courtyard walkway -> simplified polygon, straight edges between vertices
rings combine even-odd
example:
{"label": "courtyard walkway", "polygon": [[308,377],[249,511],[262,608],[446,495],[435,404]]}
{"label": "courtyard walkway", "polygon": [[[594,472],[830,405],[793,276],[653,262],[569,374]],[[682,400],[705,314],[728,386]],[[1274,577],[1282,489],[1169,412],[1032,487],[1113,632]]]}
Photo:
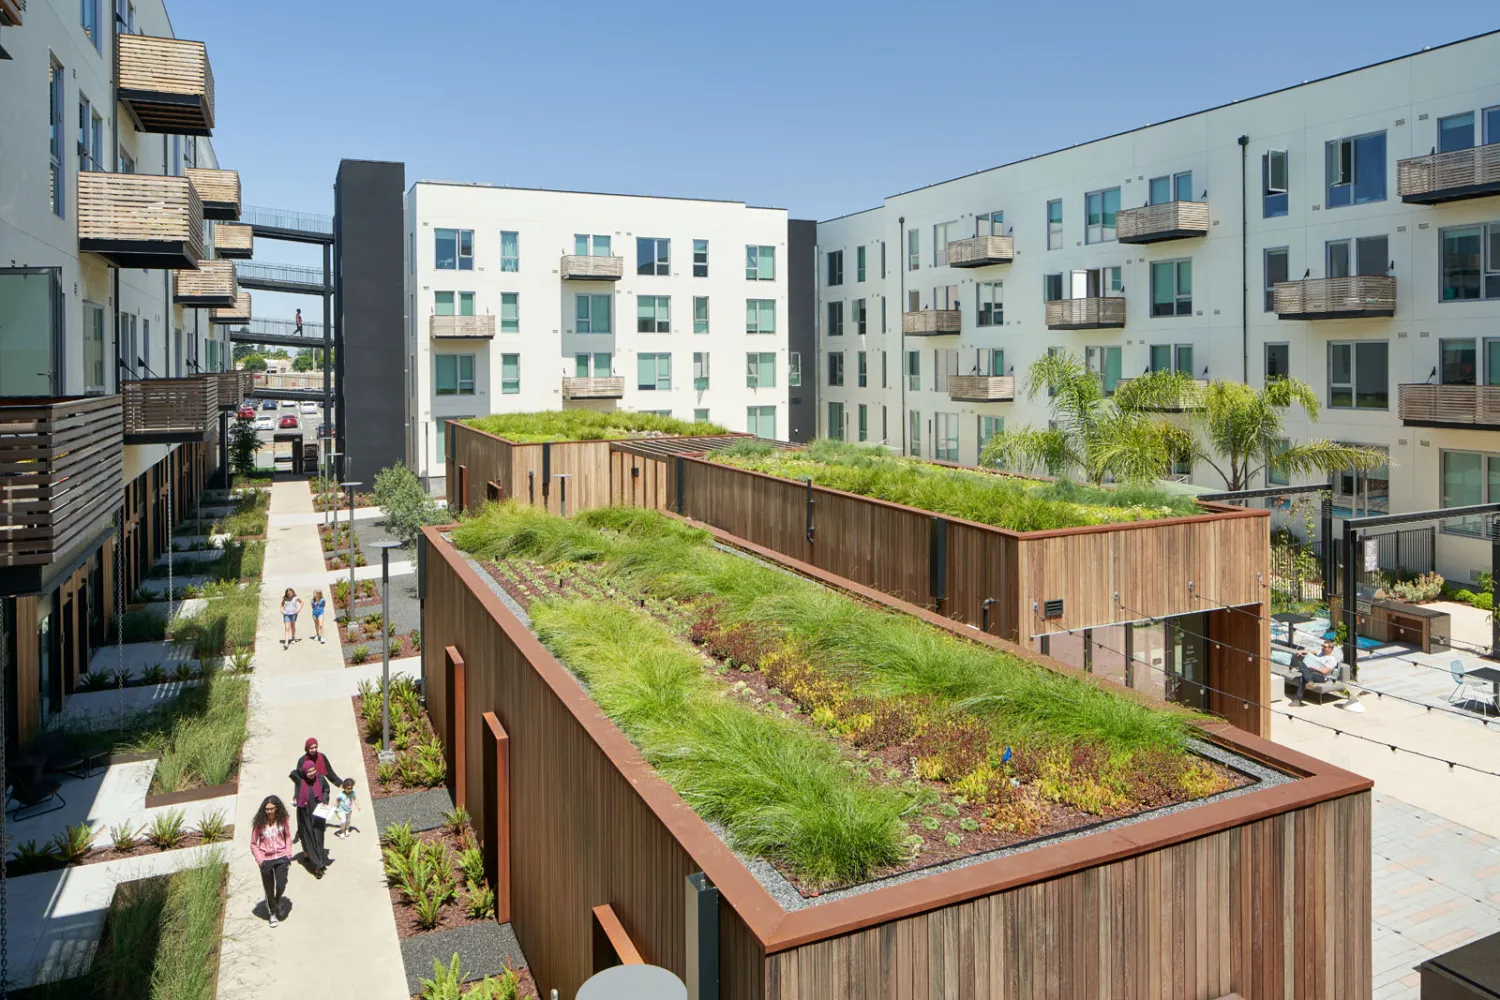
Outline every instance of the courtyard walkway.
{"label": "courtyard walkway", "polygon": [[[345,669],[330,608],[326,646],[306,637],[283,652],[279,600],[289,585],[308,603],[313,589],[327,584],[310,491],[305,481],[280,481],[273,484],[251,698],[251,732],[242,766],[218,994],[219,1000],[253,1000],[269,995],[349,996],[369,1000],[403,1000],[408,995],[393,913],[384,879],[359,737],[351,703],[358,678],[370,672]],[[286,893],[291,912],[277,929],[266,922],[260,877],[248,847],[252,818],[265,795],[276,794],[288,800],[291,786],[288,776],[309,736],[315,736],[339,775],[355,779],[362,810],[355,820],[365,829],[347,840],[327,838],[334,862],[320,882],[298,864],[293,864]],[[299,622],[299,637],[312,635],[310,611]]]}

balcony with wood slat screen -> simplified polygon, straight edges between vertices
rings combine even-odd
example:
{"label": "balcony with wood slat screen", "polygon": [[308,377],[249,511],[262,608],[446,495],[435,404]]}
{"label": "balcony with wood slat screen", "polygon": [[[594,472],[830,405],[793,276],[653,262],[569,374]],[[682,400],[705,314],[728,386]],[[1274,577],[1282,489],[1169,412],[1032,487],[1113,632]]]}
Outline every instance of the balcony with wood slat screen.
{"label": "balcony with wood slat screen", "polygon": [[973,402],[1004,402],[1013,401],[1015,397],[1015,380],[1013,376],[974,376],[949,376],[947,380],[950,399],[954,401]]}
{"label": "balcony with wood slat screen", "polygon": [[21,25],[26,7],[26,0],[0,0],[0,26],[13,26],[17,27]]}
{"label": "balcony with wood slat screen", "polygon": [[174,273],[174,288],[173,301],[178,304],[193,307],[205,308],[234,306],[237,296],[235,273],[235,263],[231,260],[203,260],[197,270],[179,270]]}
{"label": "balcony with wood slat screen", "polygon": [[1397,165],[1397,192],[1405,203],[1432,204],[1500,194],[1500,141],[1491,144],[1400,160]]}
{"label": "balcony with wood slat screen", "polygon": [[[1184,386],[1184,390],[1176,402],[1166,402],[1160,405],[1139,405],[1138,409],[1162,412],[1184,412],[1202,408],[1203,394],[1209,383],[1207,379],[1193,379],[1190,386]],[[1117,394],[1132,382],[1132,378],[1121,378],[1116,380],[1115,390]]]}
{"label": "balcony with wood slat screen", "polygon": [[0,566],[47,565],[64,555],[71,547],[106,530],[123,497],[123,412],[119,395],[79,398],[0,398]]}
{"label": "balcony with wood slat screen", "polygon": [[1117,215],[1117,239],[1119,243],[1142,244],[1205,236],[1209,228],[1209,210],[1206,202],[1186,201],[1173,201],[1136,208],[1120,210]]}
{"label": "balcony with wood slat screen", "polygon": [[118,66],[118,96],[140,132],[211,136],[214,123],[214,80],[205,45],[197,41],[121,33],[117,38]]}
{"label": "balcony with wood slat screen", "polygon": [[213,240],[215,256],[220,259],[251,259],[253,255],[253,231],[251,226],[234,223],[216,222],[213,227]]}
{"label": "balcony with wood slat screen", "polygon": [[121,386],[124,399],[125,437],[127,444],[189,442],[205,441],[217,426],[218,414],[217,384],[212,377],[150,379],[126,382]]}
{"label": "balcony with wood slat screen", "polygon": [[1124,327],[1126,319],[1126,300],[1122,297],[1087,297],[1047,301],[1045,312],[1045,324],[1050,329],[1095,329]]}
{"label": "balcony with wood slat screen", "polygon": [[1500,385],[1457,385],[1399,384],[1399,416],[1404,424],[1418,426],[1466,426],[1493,430],[1500,429]]}
{"label": "balcony with wood slat screen", "polygon": [[956,334],[961,332],[961,312],[956,309],[929,309],[925,310],[904,312],[902,316],[903,333],[910,336],[935,336]]}
{"label": "balcony with wood slat screen", "polygon": [[452,339],[465,340],[494,338],[496,331],[495,316],[491,314],[474,316],[431,315],[429,321],[430,336],[436,339]]}
{"label": "balcony with wood slat screen", "polygon": [[1396,278],[1384,275],[1358,275],[1336,278],[1306,279],[1275,284],[1273,292],[1273,307],[1279,319],[1299,319],[1306,320],[1393,316],[1396,306]]}
{"label": "balcony with wood slat screen", "polygon": [[241,212],[241,191],[239,173],[234,170],[199,168],[186,168],[184,172],[198,191],[203,204],[205,219],[234,222],[239,220]]}
{"label": "balcony with wood slat screen", "polygon": [[227,307],[219,307],[212,310],[209,321],[214,324],[237,325],[248,325],[252,315],[252,305],[250,292],[239,291],[236,296],[234,305]]}
{"label": "balcony with wood slat screen", "polygon": [[1014,257],[1014,240],[1012,236],[987,235],[949,242],[946,246],[946,259],[949,266],[961,268],[972,268],[1011,262]]}
{"label": "balcony with wood slat screen", "polygon": [[77,173],[77,203],[79,251],[99,254],[118,267],[164,269],[195,268],[204,255],[202,203],[195,188],[186,177],[96,172]]}
{"label": "balcony with wood slat screen", "polygon": [[241,401],[247,397],[253,384],[253,373],[235,370],[208,374],[203,377],[215,382],[219,409],[231,411],[238,409]]}
{"label": "balcony with wood slat screen", "polygon": [[562,395],[565,400],[608,399],[621,399],[624,394],[624,377],[565,377],[562,381]]}
{"label": "balcony with wood slat screen", "polygon": [[561,258],[560,275],[563,280],[613,281],[622,279],[624,258],[616,256],[598,256],[566,255]]}

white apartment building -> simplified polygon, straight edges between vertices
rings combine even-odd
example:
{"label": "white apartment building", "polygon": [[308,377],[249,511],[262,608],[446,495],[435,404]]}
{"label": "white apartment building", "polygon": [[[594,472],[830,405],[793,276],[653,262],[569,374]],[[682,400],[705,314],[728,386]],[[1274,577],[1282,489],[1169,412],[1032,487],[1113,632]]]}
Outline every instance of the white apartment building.
{"label": "white apartment building", "polygon": [[441,488],[445,458],[441,420],[496,413],[581,408],[658,412],[686,420],[700,419],[767,437],[786,437],[788,387],[800,384],[802,358],[788,349],[788,221],[786,211],[734,202],[540,190],[422,181],[410,187],[406,204],[407,463],[435,489]]}
{"label": "white apartment building", "polygon": [[[1336,476],[1336,512],[1397,512],[1500,500],[1500,33],[1492,33],[888,197],[880,206],[818,225],[819,435],[884,443],[915,455],[974,463],[989,433],[1007,425],[1047,426],[1047,399],[1024,399],[1012,383],[1042,354],[1055,348],[1082,354],[1107,383],[1162,367],[1258,385],[1278,373],[1300,376],[1323,396],[1320,421],[1292,420],[1289,434],[1378,446],[1391,456],[1386,469]],[[1447,523],[1438,531],[1437,569],[1463,581],[1490,563],[1478,525]],[[1191,469],[1192,482],[1224,488],[1211,468]]]}

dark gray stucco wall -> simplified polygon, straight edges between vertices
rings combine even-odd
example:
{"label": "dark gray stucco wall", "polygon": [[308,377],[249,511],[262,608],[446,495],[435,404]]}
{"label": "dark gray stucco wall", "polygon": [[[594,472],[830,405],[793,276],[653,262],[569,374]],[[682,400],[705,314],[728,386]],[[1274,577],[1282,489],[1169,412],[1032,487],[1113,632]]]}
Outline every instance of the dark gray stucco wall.
{"label": "dark gray stucco wall", "polygon": [[817,406],[818,362],[816,338],[816,251],[817,225],[815,221],[791,219],[788,223],[788,351],[800,354],[802,377],[801,386],[789,386],[787,439],[798,442],[811,441],[817,434]]}

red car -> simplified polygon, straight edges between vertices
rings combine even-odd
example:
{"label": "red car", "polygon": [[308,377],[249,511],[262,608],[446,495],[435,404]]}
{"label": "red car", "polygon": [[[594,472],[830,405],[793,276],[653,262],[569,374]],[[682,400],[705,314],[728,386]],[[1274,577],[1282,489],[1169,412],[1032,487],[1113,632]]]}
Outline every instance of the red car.
{"label": "red car", "polygon": [[284,429],[297,429],[299,426],[298,418],[294,415],[285,415],[280,418],[279,428]]}
{"label": "red car", "polygon": [[238,409],[238,419],[252,420],[256,417],[256,412],[254,408],[245,404]]}

